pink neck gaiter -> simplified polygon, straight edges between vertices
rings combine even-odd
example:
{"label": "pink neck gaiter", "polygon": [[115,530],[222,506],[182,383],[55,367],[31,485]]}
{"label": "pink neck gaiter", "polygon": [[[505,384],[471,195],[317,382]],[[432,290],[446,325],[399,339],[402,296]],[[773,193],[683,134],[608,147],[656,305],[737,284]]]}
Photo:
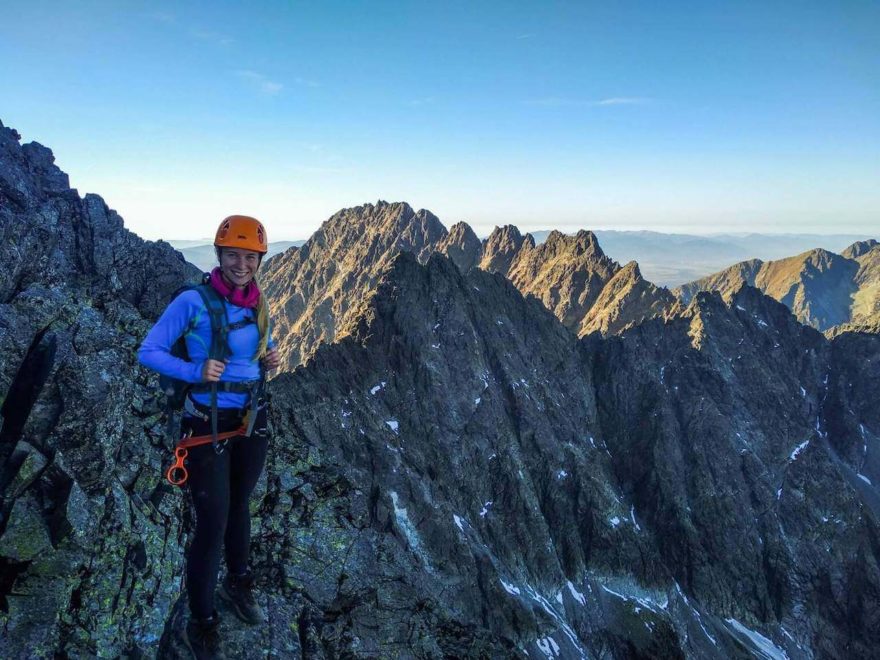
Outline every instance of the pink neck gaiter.
{"label": "pink neck gaiter", "polygon": [[237,306],[254,309],[258,307],[261,293],[255,281],[249,282],[247,286],[242,289],[229,284],[223,279],[219,265],[213,269],[210,274],[210,283],[213,288],[232,304]]}

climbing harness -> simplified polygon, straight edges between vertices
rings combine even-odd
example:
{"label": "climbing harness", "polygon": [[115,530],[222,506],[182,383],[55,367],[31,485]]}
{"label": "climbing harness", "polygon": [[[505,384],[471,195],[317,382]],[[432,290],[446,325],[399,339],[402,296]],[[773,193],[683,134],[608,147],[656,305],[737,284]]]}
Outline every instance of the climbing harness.
{"label": "climbing harness", "polygon": [[[191,415],[206,421],[210,417],[212,424],[212,433],[193,437],[191,428],[180,440],[174,449],[174,462],[166,472],[166,479],[171,485],[183,486],[188,478],[185,462],[190,448],[212,443],[216,454],[222,453],[229,439],[238,436],[251,437],[258,412],[265,404],[261,394],[265,380],[262,378],[258,381],[248,381],[244,383],[217,383],[219,391],[251,391],[251,402],[246,411],[239,427],[234,430],[221,433],[217,431],[217,408],[212,405],[212,413],[208,415],[200,410],[200,406],[187,397],[184,404],[184,410]],[[234,386],[243,386],[247,384],[251,389],[241,389]]]}
{"label": "climbing harness", "polygon": [[240,428],[230,431],[216,434],[216,439],[213,434],[198,436],[191,436],[191,431],[180,440],[174,451],[175,461],[166,472],[166,479],[172,485],[181,486],[188,480],[188,472],[184,464],[188,454],[188,449],[196,446],[223,441],[224,445],[229,438],[245,434],[246,427],[244,423]]}

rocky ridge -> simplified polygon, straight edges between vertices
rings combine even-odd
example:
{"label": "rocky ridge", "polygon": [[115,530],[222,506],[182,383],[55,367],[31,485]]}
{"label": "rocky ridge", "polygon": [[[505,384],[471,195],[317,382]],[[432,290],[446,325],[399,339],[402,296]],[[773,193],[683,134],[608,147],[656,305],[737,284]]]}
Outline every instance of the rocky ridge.
{"label": "rocky ridge", "polygon": [[[456,223],[448,232],[435,216],[426,210],[415,211],[406,203],[379,202],[341,211],[330,218],[302,248],[289,251],[268,261],[261,279],[275,307],[282,359],[289,370],[311,357],[320,344],[334,341],[351,333],[351,323],[374,291],[375,283],[391,261],[401,251],[413,252],[422,263],[434,252],[446,255],[465,273],[474,268],[504,275],[524,294],[536,296],[572,331],[580,335],[590,332],[615,333],[642,320],[662,315],[674,305],[675,297],[645,280],[634,263],[623,269],[603,253],[593,233],[583,230],[572,236],[553,231],[541,245],[511,225],[496,228],[482,243],[465,222]],[[611,289],[603,290],[614,279]]]}
{"label": "rocky ridge", "polygon": [[800,321],[821,331],[847,324],[853,327],[870,327],[880,321],[880,244],[874,239],[855,243],[838,255],[823,249],[814,249],[793,257],[765,262],[756,259],[739,263],[717,273],[673,289],[674,293],[686,303],[699,291],[715,290],[729,297],[745,284],[753,286],[786,305]]}

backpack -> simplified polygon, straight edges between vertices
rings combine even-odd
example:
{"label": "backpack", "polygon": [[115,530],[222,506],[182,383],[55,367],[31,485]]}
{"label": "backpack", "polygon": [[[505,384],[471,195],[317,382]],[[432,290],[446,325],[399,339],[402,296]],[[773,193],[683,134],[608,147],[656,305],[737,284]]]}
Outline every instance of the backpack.
{"label": "backpack", "polygon": [[[172,301],[185,291],[196,289],[199,294],[208,312],[211,326],[211,341],[208,358],[222,361],[228,357],[229,351],[227,340],[230,327],[227,320],[227,314],[224,302],[221,296],[209,283],[210,275],[204,274],[200,285],[186,285],[177,289],[171,297]],[[195,384],[160,374],[159,383],[166,396],[166,405],[169,411],[177,413],[182,411],[187,396]],[[192,323],[173,345],[170,352],[173,356],[189,361],[185,338],[193,329]]]}

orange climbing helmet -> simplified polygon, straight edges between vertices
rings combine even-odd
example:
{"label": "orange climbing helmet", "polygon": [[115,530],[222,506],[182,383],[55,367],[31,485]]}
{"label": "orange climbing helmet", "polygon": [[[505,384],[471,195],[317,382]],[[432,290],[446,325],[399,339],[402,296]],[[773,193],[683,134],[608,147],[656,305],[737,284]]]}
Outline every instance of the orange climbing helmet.
{"label": "orange climbing helmet", "polygon": [[231,215],[221,222],[216,234],[214,242],[215,247],[223,247],[240,248],[264,254],[268,251],[268,246],[266,232],[262,223],[253,217],[241,215]]}

